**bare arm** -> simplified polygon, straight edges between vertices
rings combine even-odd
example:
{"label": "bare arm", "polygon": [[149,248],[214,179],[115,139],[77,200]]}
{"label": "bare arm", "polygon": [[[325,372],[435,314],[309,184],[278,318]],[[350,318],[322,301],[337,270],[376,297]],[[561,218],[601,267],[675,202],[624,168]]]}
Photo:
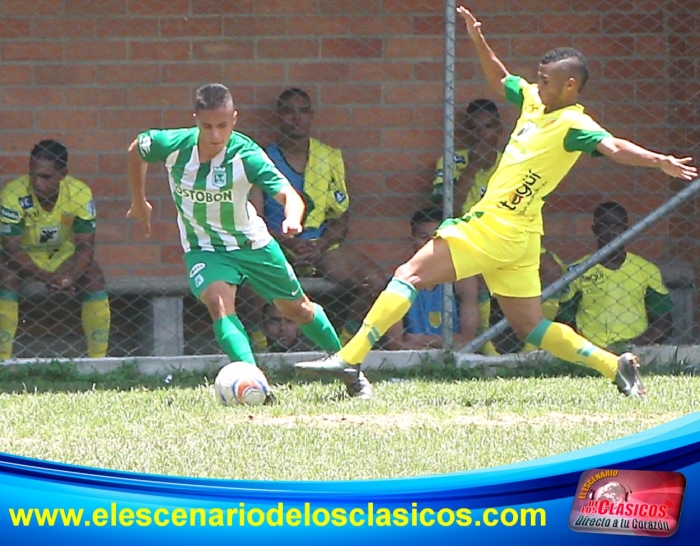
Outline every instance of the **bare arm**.
{"label": "bare arm", "polygon": [[692,157],[678,158],[671,155],[665,155],[653,152],[629,141],[614,137],[609,137],[602,140],[596,147],[597,151],[621,164],[635,166],[657,168],[671,176],[685,180],[692,180],[697,177],[697,168],[692,164]]}
{"label": "bare arm", "polygon": [[50,282],[53,274],[36,266],[33,261],[29,256],[21,247],[21,242],[22,236],[1,236],[0,243],[7,259],[7,266],[16,271],[25,271],[30,273],[31,275],[45,283]]}
{"label": "bare arm", "polygon": [[483,72],[490,87],[500,96],[505,96],[504,84],[506,77],[510,75],[507,69],[487,43],[481,31],[481,23],[473,16],[469,10],[461,6],[456,9],[464,20],[466,29],[470,36],[477,52]]}
{"label": "bare arm", "polygon": [[282,233],[285,235],[297,235],[303,231],[303,227],[302,222],[305,210],[305,206],[303,200],[291,184],[284,187],[281,191],[274,195],[274,199],[284,207],[285,219],[282,224]]}
{"label": "bare arm", "polygon": [[146,178],[148,163],[141,158],[138,149],[138,141],[134,140],[129,147],[128,151],[127,168],[127,176],[131,192],[131,205],[126,215],[128,218],[143,222],[145,223],[146,231],[146,235],[150,237],[150,222],[152,211],[152,205],[146,200]]}
{"label": "bare arm", "polygon": [[74,254],[57,269],[52,282],[53,288],[60,289],[72,288],[74,283],[91,265],[94,257],[95,239],[95,232],[90,233],[78,233],[73,235],[75,250]]}

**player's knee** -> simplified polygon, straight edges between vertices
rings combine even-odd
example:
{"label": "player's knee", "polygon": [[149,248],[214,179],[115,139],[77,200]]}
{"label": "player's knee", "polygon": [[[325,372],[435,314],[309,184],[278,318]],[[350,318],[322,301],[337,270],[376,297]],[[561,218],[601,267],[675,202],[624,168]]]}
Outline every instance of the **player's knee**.
{"label": "player's knee", "polygon": [[315,314],[315,310],[312,302],[306,298],[303,298],[298,300],[285,300],[287,301],[277,300],[275,303],[283,317],[291,320],[298,324],[303,324],[311,322],[313,319]]}
{"label": "player's knee", "polygon": [[405,282],[411,282],[414,276],[414,269],[411,265],[410,262],[406,262],[397,268],[394,273],[394,277]]}

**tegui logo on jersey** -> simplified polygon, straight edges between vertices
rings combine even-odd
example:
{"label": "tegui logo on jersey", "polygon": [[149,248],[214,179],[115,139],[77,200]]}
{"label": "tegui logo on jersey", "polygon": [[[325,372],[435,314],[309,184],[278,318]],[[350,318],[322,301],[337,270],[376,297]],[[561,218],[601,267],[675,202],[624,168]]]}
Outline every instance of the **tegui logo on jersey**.
{"label": "tegui logo on jersey", "polygon": [[523,178],[522,183],[515,191],[511,193],[508,200],[500,201],[498,206],[513,211],[517,210],[518,205],[525,199],[532,198],[538,190],[533,190],[533,186],[539,181],[541,180],[541,176],[530,169],[528,169],[528,173]]}

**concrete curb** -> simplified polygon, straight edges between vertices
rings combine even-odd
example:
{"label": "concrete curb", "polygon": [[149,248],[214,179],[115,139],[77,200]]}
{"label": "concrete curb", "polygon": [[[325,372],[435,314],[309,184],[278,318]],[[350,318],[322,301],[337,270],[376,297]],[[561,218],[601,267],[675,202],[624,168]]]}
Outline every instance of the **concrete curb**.
{"label": "concrete curb", "polygon": [[[139,372],[148,375],[157,375],[183,371],[200,371],[222,366],[229,361],[224,355],[203,355],[199,356],[164,357],[137,357],[90,359],[13,359],[0,362],[0,366],[47,365],[54,363],[73,363],[80,373],[105,373],[116,370],[125,365],[135,365]],[[428,362],[437,363],[444,363],[446,354],[438,349],[424,351],[372,351],[363,365],[363,370],[398,369],[409,369]],[[456,366],[471,369],[482,367],[487,369],[499,366],[514,367],[526,363],[531,364],[551,362],[555,359],[543,350],[525,354],[513,354],[491,357],[475,354],[455,354]],[[669,363],[682,361],[693,367],[700,367],[700,345],[688,345],[686,346],[647,346],[634,348],[643,363],[654,363],[659,366]],[[258,355],[258,362],[269,369],[279,369],[291,366],[295,362],[320,358],[324,354],[316,352],[286,354],[268,353]]]}

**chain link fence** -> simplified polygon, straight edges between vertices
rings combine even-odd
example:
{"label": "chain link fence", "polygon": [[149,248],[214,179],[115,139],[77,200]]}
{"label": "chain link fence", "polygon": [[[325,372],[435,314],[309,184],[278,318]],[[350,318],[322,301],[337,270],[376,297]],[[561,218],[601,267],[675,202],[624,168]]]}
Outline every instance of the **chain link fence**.
{"label": "chain link fence", "polygon": [[[0,348],[5,358],[219,354],[206,307],[191,297],[166,172],[155,164],[148,170],[147,193],[154,206],[152,236],[146,238],[143,226],[127,220],[126,149],[139,132],[153,127],[191,127],[194,90],[206,82],[220,82],[230,87],[238,112],[237,129],[256,140],[301,192],[308,206],[304,238],[280,239],[308,294],[325,307],[344,340],[352,333],[393,272],[432,233],[444,214],[459,214],[481,197],[519,112],[489,90],[469,39],[449,0],[236,0],[5,0],[0,3],[0,176],[2,184],[2,271],[0,291]],[[586,55],[592,77],[581,97],[589,113],[613,134],[661,152],[697,156],[700,83],[700,2],[693,0],[538,0],[491,0],[470,3],[488,41],[510,71],[534,82],[541,54],[556,46],[575,46]],[[696,332],[694,298],[697,267],[697,199],[690,197],[604,264],[594,268],[543,304],[546,316],[564,319],[604,346],[637,343],[693,344]],[[583,157],[546,204],[541,274],[544,285],[557,280],[566,269],[670,199],[683,185],[654,170],[618,166],[607,159]],[[379,346],[389,349],[459,348],[500,319],[500,309],[478,279],[426,293],[405,322],[385,336]],[[293,351],[313,349],[290,321],[244,286],[237,297],[239,313],[257,351]],[[279,231],[282,211],[272,200],[254,191],[250,198],[273,232]],[[483,348],[487,354],[528,351],[507,329]]]}

